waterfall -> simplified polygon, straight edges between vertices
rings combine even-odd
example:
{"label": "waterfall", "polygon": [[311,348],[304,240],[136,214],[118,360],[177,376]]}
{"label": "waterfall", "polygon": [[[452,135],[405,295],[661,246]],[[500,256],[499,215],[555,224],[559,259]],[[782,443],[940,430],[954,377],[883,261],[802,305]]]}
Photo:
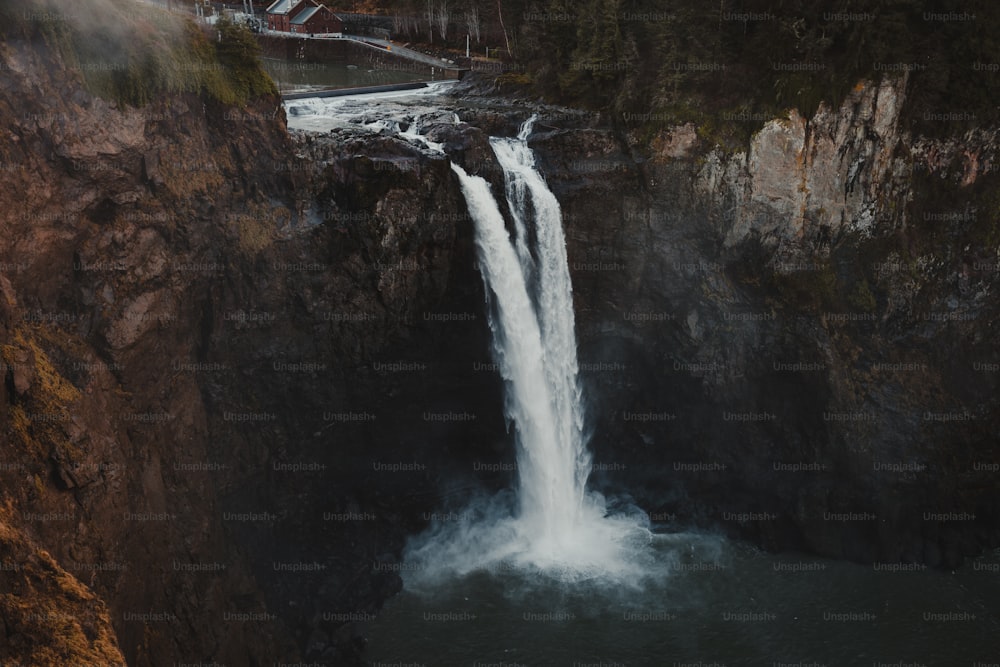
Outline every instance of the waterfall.
{"label": "waterfall", "polygon": [[[479,238],[490,240],[478,246],[486,292],[494,294],[499,306],[489,319],[494,338],[494,355],[507,385],[507,415],[517,426],[521,519],[539,541],[557,547],[573,537],[579,521],[590,463],[583,436],[583,415],[579,385],[572,295],[560,206],[535,167],[534,156],[527,142],[535,117],[524,123],[516,139],[491,138],[491,145],[504,173],[508,206],[514,221],[516,236],[513,249],[494,201],[490,215],[473,214]],[[506,273],[521,275],[516,282],[517,297],[494,287]],[[520,307],[527,301],[531,308],[504,308],[514,298]],[[514,362],[532,363],[532,368],[516,368]],[[540,353],[534,353],[535,342],[540,339]],[[530,355],[518,354],[521,349],[531,350]],[[496,245],[503,245],[503,252],[496,252]]]}
{"label": "waterfall", "polygon": [[494,359],[505,384],[505,415],[514,429],[518,463],[517,507],[508,514],[495,500],[476,511],[486,519],[437,526],[408,544],[406,557],[415,570],[411,580],[452,571],[460,574],[504,563],[573,580],[607,577],[635,583],[645,571],[636,558],[650,538],[644,515],[635,512],[608,517],[604,497],[585,488],[592,465],[584,433],[584,416],[578,370],[572,290],[560,205],[535,166],[535,157],[527,142],[535,117],[525,122],[517,138],[491,138],[491,145],[504,174],[505,192],[513,230],[512,236],[488,182],[452,163],[474,224],[478,263],[485,288]]}

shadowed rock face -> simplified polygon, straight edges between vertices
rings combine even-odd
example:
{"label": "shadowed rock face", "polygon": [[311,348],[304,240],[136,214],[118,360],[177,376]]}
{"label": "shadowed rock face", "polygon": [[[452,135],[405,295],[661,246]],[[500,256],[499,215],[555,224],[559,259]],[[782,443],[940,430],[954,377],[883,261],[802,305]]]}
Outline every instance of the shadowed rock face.
{"label": "shadowed rock face", "polygon": [[[322,136],[288,135],[277,98],[237,111],[185,96],[126,112],[88,96],[60,62],[16,42],[1,53],[17,66],[0,88],[0,113],[13,120],[0,140],[6,187],[0,193],[0,354],[2,358],[0,563],[0,596],[10,659],[46,664],[28,649],[45,638],[70,661],[125,659],[132,666],[210,659],[233,665],[308,660],[357,661],[364,643],[348,622],[372,613],[399,587],[398,558],[406,537],[426,524],[425,515],[476,489],[506,486],[506,475],[483,476],[477,463],[510,462],[514,453],[503,423],[501,385],[488,362],[488,334],[466,207],[446,161],[395,139],[342,131]],[[690,126],[656,138],[651,149],[567,112],[539,124],[531,143],[564,210],[583,373],[591,406],[596,486],[630,494],[657,520],[720,526],[773,548],[804,548],[837,557],[951,564],[997,540],[997,338],[994,140],[988,132],[947,143],[900,136],[896,124],[903,86],[862,86],[842,109],[769,123],[744,155],[709,150]],[[474,127],[434,126],[426,130],[466,166],[501,185],[484,136],[514,132],[526,110],[458,102],[460,116]],[[37,571],[44,600],[99,600],[72,639],[27,623],[22,574]]]}

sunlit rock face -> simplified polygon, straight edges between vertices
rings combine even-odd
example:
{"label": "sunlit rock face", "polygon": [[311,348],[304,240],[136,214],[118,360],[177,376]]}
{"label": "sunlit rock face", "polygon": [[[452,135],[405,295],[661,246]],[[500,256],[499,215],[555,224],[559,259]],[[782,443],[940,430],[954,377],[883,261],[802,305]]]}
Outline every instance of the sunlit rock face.
{"label": "sunlit rock face", "polygon": [[[897,166],[893,159],[900,140],[899,115],[906,82],[886,79],[879,85],[861,82],[836,111],[824,105],[812,119],[805,119],[792,109],[786,119],[769,120],[751,141],[748,153],[725,158],[715,154],[700,178],[705,192],[715,197],[726,198],[717,188],[725,189],[736,205],[726,236],[727,245],[737,244],[753,234],[787,252],[799,246],[808,247],[845,232],[869,233],[874,222],[883,184],[895,175],[890,171]],[[732,161],[743,177],[736,179],[726,175],[728,161]]]}

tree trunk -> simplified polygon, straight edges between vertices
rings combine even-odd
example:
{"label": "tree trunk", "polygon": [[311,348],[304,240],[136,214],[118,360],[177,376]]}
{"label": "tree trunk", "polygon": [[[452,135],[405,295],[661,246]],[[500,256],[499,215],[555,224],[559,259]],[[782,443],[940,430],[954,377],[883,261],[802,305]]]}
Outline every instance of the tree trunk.
{"label": "tree trunk", "polygon": [[508,55],[509,57],[513,57],[509,37],[503,20],[502,11],[502,0],[497,0],[498,14],[501,28],[504,34]]}
{"label": "tree trunk", "polygon": [[433,0],[427,0],[426,7],[426,17],[428,25],[429,43],[433,44],[434,24],[435,13]]}

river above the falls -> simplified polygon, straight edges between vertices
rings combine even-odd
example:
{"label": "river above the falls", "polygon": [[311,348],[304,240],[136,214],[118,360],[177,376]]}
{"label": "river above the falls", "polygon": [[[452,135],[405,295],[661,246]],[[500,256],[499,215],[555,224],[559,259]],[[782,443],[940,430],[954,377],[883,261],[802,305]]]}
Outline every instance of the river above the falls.
{"label": "river above the falls", "polygon": [[289,129],[316,132],[327,132],[334,129],[351,127],[378,132],[388,129],[389,124],[408,121],[421,116],[441,111],[442,94],[455,85],[455,81],[431,82],[422,89],[388,92],[354,94],[335,97],[317,98],[313,97],[286,101],[284,105],[287,116],[287,121]]}
{"label": "river above the falls", "polygon": [[358,65],[334,62],[328,63],[317,63],[266,57],[261,62],[282,93],[297,93],[328,89],[363,87],[421,81],[427,78],[426,73],[394,69],[377,69],[364,64]]}

